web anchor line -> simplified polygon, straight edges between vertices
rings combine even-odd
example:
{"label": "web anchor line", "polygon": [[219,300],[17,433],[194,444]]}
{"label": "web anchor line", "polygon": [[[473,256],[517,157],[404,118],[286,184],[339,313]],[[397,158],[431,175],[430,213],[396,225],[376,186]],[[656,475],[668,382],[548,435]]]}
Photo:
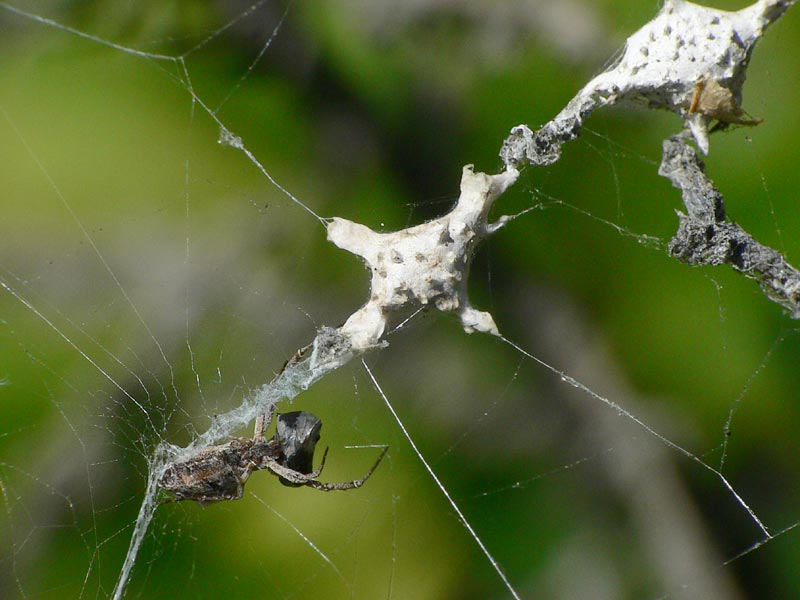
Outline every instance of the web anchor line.
{"label": "web anchor line", "polygon": [[386,395],[366,362],[362,359],[362,363],[373,385],[383,400],[406,439],[430,476],[457,515],[459,521],[476,543],[503,583],[515,600],[521,600],[521,597],[513,586],[497,560],[488,549],[428,462],[424,457]]}
{"label": "web anchor line", "polygon": [[600,401],[621,415],[635,423],[668,447],[680,453],[709,471],[719,478],[724,485],[763,533],[766,539],[771,539],[772,535],[758,516],[734,488],[723,474],[697,456],[658,432],[649,425],[615,402],[595,392],[579,381],[541,359],[530,353],[517,344],[507,338],[500,336],[504,342],[522,354],[559,377],[562,381],[580,390],[596,400]]}

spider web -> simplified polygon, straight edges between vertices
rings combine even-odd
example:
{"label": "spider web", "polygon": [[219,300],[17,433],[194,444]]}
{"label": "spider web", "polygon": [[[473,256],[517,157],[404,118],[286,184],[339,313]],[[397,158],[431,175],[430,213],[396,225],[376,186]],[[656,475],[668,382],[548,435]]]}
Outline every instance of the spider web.
{"label": "spider web", "polygon": [[[308,410],[323,419],[322,444],[331,446],[323,481],[357,479],[373,464],[376,443],[391,446],[386,460],[362,490],[329,494],[283,487],[264,471],[251,477],[242,500],[209,506],[142,504],[157,447],[186,446],[266,381],[323,325],[338,325],[364,301],[367,274],[356,261],[327,242],[319,217],[343,216],[389,232],[443,213],[453,201],[462,164],[476,162],[485,172],[499,171],[498,142],[512,124],[549,119],[613,50],[606,36],[623,38],[652,14],[630,24],[624,4],[601,15],[577,1],[565,26],[545,3],[505,14],[467,2],[438,10],[424,3],[393,13],[390,4],[261,3],[236,6],[1,3],[0,123],[4,190],[0,268],[0,499],[0,598],[147,597],[439,597],[700,598],[791,597],[800,591],[795,568],[798,549],[797,361],[800,348],[795,324],[753,286],[725,269],[690,269],[666,256],[665,246],[675,229],[679,196],[657,173],[661,140],[677,129],[674,116],[616,110],[592,116],[582,139],[566,147],[559,164],[525,172],[520,190],[501,199],[503,214],[525,213],[486,246],[475,263],[470,293],[476,306],[490,308],[504,337],[466,336],[451,318],[422,312],[397,320],[387,348],[330,375],[278,410]],[[796,256],[798,174],[791,163],[797,128],[797,20],[791,11],[759,45],[749,72],[744,106],[766,124],[714,137],[708,168],[735,220],[790,259]],[[134,535],[143,510],[153,516],[142,536]],[[551,40],[576,37],[566,50]]]}

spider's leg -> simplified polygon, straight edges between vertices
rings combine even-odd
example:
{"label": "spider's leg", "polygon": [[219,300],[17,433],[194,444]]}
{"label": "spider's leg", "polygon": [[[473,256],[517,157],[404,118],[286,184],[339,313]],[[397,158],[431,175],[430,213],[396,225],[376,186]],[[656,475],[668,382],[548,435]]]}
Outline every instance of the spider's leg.
{"label": "spider's leg", "polygon": [[276,404],[274,403],[269,406],[265,412],[260,414],[256,417],[253,437],[254,441],[264,441],[266,432],[270,425],[276,410]]}
{"label": "spider's leg", "polygon": [[254,461],[248,461],[245,467],[241,468],[241,472],[238,477],[238,480],[243,488],[247,481],[254,470],[257,470],[258,466]]}
{"label": "spider's leg", "polygon": [[306,476],[310,479],[316,479],[320,475],[324,468],[329,448],[330,447],[326,447],[321,460],[320,466],[314,471]]}
{"label": "spider's leg", "polygon": [[317,481],[316,479],[311,479],[302,484],[311,487],[320,491],[342,491],[361,487],[377,468],[381,462],[388,450],[388,446],[385,446],[375,463],[365,475],[361,479],[344,482],[325,483]]}
{"label": "spider's leg", "polygon": [[297,486],[306,484],[314,474],[304,474],[282,465],[276,461],[268,457],[261,468],[265,468],[275,475],[291,484],[297,485]]}
{"label": "spider's leg", "polygon": [[[270,425],[276,409],[274,402],[265,412],[257,416],[255,421],[254,434],[253,438],[257,441],[264,441],[266,431]],[[313,346],[313,344],[309,344],[296,352],[284,365],[280,372],[273,378],[272,383],[290,366],[299,361]]]}
{"label": "spider's leg", "polygon": [[323,470],[327,456],[328,448],[326,448],[319,468],[311,473],[306,474],[287,467],[270,458],[266,459],[260,468],[265,468],[280,478],[285,485],[295,486],[306,485],[309,481],[313,481]]}

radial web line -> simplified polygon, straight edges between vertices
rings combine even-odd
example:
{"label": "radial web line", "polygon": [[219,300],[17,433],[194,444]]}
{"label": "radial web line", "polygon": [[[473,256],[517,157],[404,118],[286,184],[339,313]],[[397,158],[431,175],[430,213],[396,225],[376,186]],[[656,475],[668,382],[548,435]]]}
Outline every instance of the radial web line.
{"label": "radial web line", "polygon": [[[108,357],[128,373],[133,378],[137,381],[148,402],[152,401],[149,390],[138,373],[101,342],[100,340],[93,336],[80,325],[67,316],[56,307],[49,305],[49,308],[76,330]],[[0,280],[6,277],[15,279],[19,286],[25,285],[19,278],[12,273],[5,272],[5,275],[0,273]],[[140,364],[144,365],[131,347],[126,346],[130,353],[137,359]],[[40,360],[36,358],[36,362],[46,369],[54,372]],[[78,391],[62,378],[65,384],[70,386],[77,395]],[[11,287],[6,279],[4,287],[9,290]],[[162,393],[166,393],[162,385],[156,380],[161,389]],[[21,340],[16,342],[21,345]]]}
{"label": "radial web line", "polygon": [[123,52],[144,58],[174,62],[177,58],[170,56],[142,51],[115,43],[68,26],[51,19],[30,13],[4,2],[0,2],[0,7],[5,9],[20,16],[68,33]]}
{"label": "radial web line", "polygon": [[515,600],[522,599],[509,580],[498,562],[490,552],[433,470],[418,448],[370,369],[362,358],[362,363],[373,385],[383,400],[414,452],[420,460],[427,471],[456,514],[462,525],[477,544],[491,565]]}
{"label": "radial web line", "polygon": [[341,571],[331,559],[307,536],[286,517],[266,502],[255,493],[250,493],[250,495],[287,525],[315,552],[324,562],[328,564],[342,582],[346,589],[352,593],[352,588]]}
{"label": "radial web line", "polygon": [[392,497],[392,528],[391,551],[391,562],[388,580],[386,600],[391,600],[394,585],[394,581],[397,564],[397,503],[398,497],[393,494]]}
{"label": "radial web line", "polygon": [[726,421],[723,428],[723,435],[722,448],[718,470],[723,471],[728,454],[728,449],[732,425],[735,416],[751,386],[764,370],[771,359],[778,346],[786,340],[787,334],[783,333],[778,336],[755,369],[750,375],[739,393],[731,404]]}
{"label": "radial web line", "polygon": [[179,399],[175,378],[174,370],[166,355],[165,351],[121,282],[103,255],[90,234],[45,167],[4,109],[0,106],[0,110],[29,155],[45,178],[55,194],[70,216],[78,229],[87,241],[100,262],[131,309],[155,345],[170,373],[171,385],[175,398]]}
{"label": "radial web line", "polygon": [[158,435],[158,430],[151,418],[149,413],[142,404],[121,386],[117,381],[86,353],[71,339],[65,334],[50,320],[26,299],[0,279],[0,286],[9,293],[44,322],[56,333],[63,339],[109,381],[124,395],[136,405],[146,417],[154,432]]}
{"label": "radial web line", "polygon": [[718,477],[725,486],[768,539],[772,537],[769,531],[756,514],[734,488],[722,473],[702,460],[697,456],[664,436],[643,421],[615,402],[593,391],[584,384],[528,352],[515,343],[502,336],[503,341],[521,353],[558,376],[564,382],[584,392],[593,398],[605,404],[641,427],[648,433],[670,448],[682,454],[711,472]]}
{"label": "radial web line", "polygon": [[182,60],[205,47],[208,43],[221,35],[248,17],[262,6],[269,0],[260,0],[248,8],[243,12],[239,14],[212,32],[193,47],[180,56]]}
{"label": "radial web line", "polygon": [[[60,23],[56,21],[29,13],[12,6],[4,2],[0,2],[0,7],[18,15],[66,32],[81,38],[142,58],[165,61],[182,65],[185,71],[184,56],[179,57],[145,52],[111,42]],[[326,221],[296,197],[277,181],[244,145],[237,137],[238,142],[232,145],[242,151],[248,159],[270,182],[276,188],[293,202],[308,212],[326,226]],[[234,137],[218,117],[215,112],[200,99],[192,88],[183,83],[184,88],[190,95],[216,123],[223,131]]]}
{"label": "radial web line", "polygon": [[[287,4],[280,19],[267,40],[263,45],[255,58],[240,77],[238,82],[232,87],[223,99],[217,106],[214,112],[217,114],[236,92],[240,89],[242,84],[256,67],[272,44],[272,43],[277,36],[287,17],[292,6],[294,0],[290,0]],[[255,10],[264,2],[251,6],[250,11]]]}
{"label": "radial web line", "polygon": [[731,558],[725,561],[722,565],[727,566],[771,542],[777,538],[792,531],[800,525],[800,522],[796,522],[778,531],[768,538],[757,542]]}
{"label": "radial web line", "polygon": [[[188,157],[184,162],[184,188],[183,192],[184,204],[184,217],[185,249],[184,264],[187,270],[191,269],[192,262],[191,247],[191,207],[190,200],[191,164]],[[190,327],[190,320],[189,281],[184,284],[184,308],[186,344],[190,360],[190,365],[203,406],[206,407],[206,399],[202,388],[200,376],[195,365],[195,354],[191,344]],[[192,147],[192,133],[195,120],[197,102],[194,99],[192,83],[183,58],[180,62],[187,88],[191,90],[192,97],[189,120],[189,126],[186,133],[187,150]]]}

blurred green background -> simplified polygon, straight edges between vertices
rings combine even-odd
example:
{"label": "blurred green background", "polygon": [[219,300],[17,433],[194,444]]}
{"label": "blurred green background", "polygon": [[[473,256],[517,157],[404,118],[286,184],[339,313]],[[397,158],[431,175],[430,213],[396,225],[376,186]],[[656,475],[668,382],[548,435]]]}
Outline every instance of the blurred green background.
{"label": "blurred green background", "polygon": [[[341,216],[387,232],[440,215],[453,205],[463,164],[496,173],[500,144],[513,125],[548,121],[659,7],[631,1],[409,2],[136,2],[13,2],[0,7],[0,343],[0,598],[106,598],[115,585],[144,490],[148,458],[160,440],[183,444],[273,375],[323,325],[338,325],[364,302],[369,276],[358,259],[328,244],[321,223],[278,190],[239,150],[218,143],[221,120],[280,184],[320,216]],[[497,340],[463,333],[452,317],[426,312],[389,337],[390,347],[367,358],[373,371],[416,442],[522,598],[800,598],[800,533],[793,529],[740,557],[765,537],[709,465],[721,471],[773,534],[800,522],[800,375],[797,325],[751,283],[725,269],[690,268],[671,260],[663,249],[676,227],[680,195],[656,174],[662,139],[680,127],[675,115],[616,109],[592,115],[582,139],[565,146],[562,161],[546,169],[528,169],[496,207],[497,215],[537,207],[490,239],[476,258],[469,291],[475,306],[491,311],[504,334],[541,359],[619,405],[695,458],[688,458],[635,423]],[[425,471],[359,364],[326,378],[283,410],[309,410],[323,419],[323,444],[331,447],[323,480],[358,478],[374,460],[374,451],[347,449],[349,445],[390,444],[389,457],[363,489],[333,494],[283,487],[265,472],[252,476],[242,500],[208,507],[174,504],[159,509],[135,567],[127,598],[509,598],[510,594]],[[729,216],[758,238],[800,264],[797,150],[800,124],[800,17],[795,7],[755,49],[743,106],[764,124],[712,136],[708,172],[724,194]],[[718,8],[739,9],[745,2],[715,2]]]}

